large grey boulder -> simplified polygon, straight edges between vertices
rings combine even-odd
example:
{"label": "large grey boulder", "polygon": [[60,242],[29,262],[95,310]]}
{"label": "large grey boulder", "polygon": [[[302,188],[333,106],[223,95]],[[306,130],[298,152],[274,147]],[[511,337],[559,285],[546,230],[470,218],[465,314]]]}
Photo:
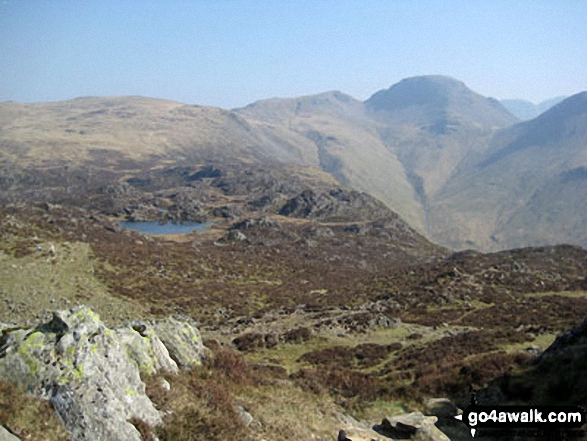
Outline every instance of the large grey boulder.
{"label": "large grey boulder", "polygon": [[13,435],[9,432],[2,426],[0,424],[0,441],[22,441],[17,437]]}
{"label": "large grey boulder", "polygon": [[169,352],[172,359],[176,361],[178,366],[183,370],[202,363],[205,352],[205,347],[203,346],[201,336],[195,324],[188,319],[179,320],[173,317],[169,317],[162,320],[151,322],[150,323],[155,333],[163,343]]}
{"label": "large grey boulder", "polygon": [[424,410],[425,414],[431,416],[435,416],[439,418],[452,418],[459,414],[459,410],[457,406],[450,400],[446,398],[431,398],[426,401]]}
{"label": "large grey boulder", "polygon": [[[139,419],[153,426],[161,424],[161,416],[145,393],[145,385],[141,379],[141,374],[153,374],[159,371],[177,372],[178,366],[174,359],[179,360],[182,367],[189,367],[202,362],[203,348],[198,332],[189,324],[174,319],[112,329],[107,328],[96,313],[85,307],[78,307],[71,310],[55,312],[52,320],[33,329],[16,329],[4,333],[0,342],[0,378],[24,386],[29,392],[51,401],[64,424],[74,440],[107,440],[118,439],[142,441],[142,436],[128,420]],[[159,330],[172,345],[173,357],[159,336]]]}
{"label": "large grey boulder", "polygon": [[448,437],[434,425],[438,419],[435,417],[426,416],[419,412],[411,412],[413,413],[399,415],[388,419],[383,419],[382,424],[377,424],[370,428],[364,423],[355,420],[346,414],[339,417],[344,429],[339,431],[338,440],[348,439],[354,441],[381,441],[402,439],[416,441],[450,441]]}

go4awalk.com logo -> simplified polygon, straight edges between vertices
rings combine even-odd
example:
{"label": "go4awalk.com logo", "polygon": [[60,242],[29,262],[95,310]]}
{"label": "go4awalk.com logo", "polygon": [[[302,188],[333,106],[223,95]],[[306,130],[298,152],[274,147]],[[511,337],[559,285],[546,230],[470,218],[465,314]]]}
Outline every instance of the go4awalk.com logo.
{"label": "go4awalk.com logo", "polygon": [[475,404],[471,404],[464,410],[463,414],[454,418],[463,421],[470,429],[473,438],[479,429],[500,429],[505,430],[528,429],[536,429],[540,431],[567,430],[579,428],[587,423],[585,410],[577,406],[486,406]]}

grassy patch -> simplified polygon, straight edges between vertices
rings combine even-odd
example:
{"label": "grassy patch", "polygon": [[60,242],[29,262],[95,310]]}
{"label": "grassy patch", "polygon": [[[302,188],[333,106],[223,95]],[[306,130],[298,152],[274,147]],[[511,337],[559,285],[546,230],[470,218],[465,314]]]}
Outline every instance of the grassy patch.
{"label": "grassy patch", "polygon": [[[34,320],[34,316],[50,311],[68,308],[76,304],[85,304],[93,308],[108,323],[136,317],[144,316],[144,311],[140,303],[113,297],[95,273],[95,263],[89,244],[77,242],[50,242],[38,241],[42,251],[37,251],[36,246],[32,248],[31,252],[19,258],[5,254],[0,261],[0,286],[2,287],[4,302],[0,302],[0,321],[13,321],[21,323]],[[49,253],[52,244],[55,248],[55,253]]]}

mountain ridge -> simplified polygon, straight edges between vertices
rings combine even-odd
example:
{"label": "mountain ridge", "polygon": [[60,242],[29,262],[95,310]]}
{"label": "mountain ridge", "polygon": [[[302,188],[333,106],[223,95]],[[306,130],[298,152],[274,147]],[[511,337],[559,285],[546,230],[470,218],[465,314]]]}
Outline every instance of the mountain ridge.
{"label": "mountain ridge", "polygon": [[536,104],[530,101],[522,99],[503,99],[499,101],[513,114],[521,120],[529,120],[534,118],[541,114],[568,97],[569,96],[559,96],[539,102],[541,103]]}
{"label": "mountain ridge", "polygon": [[[375,93],[363,102],[338,91],[294,98],[273,98],[257,101],[241,108],[228,110],[145,97],[81,97],[70,101],[32,104],[0,103],[0,159],[5,169],[13,169],[82,164],[112,170],[160,161],[179,164],[228,163],[235,159],[258,164],[279,163],[318,169],[328,173],[343,185],[368,193],[382,201],[421,233],[426,233],[444,245],[459,248],[503,249],[514,243],[509,239],[497,242],[489,237],[499,237],[499,230],[521,205],[510,204],[507,214],[497,215],[482,203],[496,178],[505,179],[496,164],[501,164],[515,175],[505,158],[532,152],[534,157],[523,160],[525,167],[554,170],[543,175],[528,173],[506,192],[499,193],[507,200],[516,197],[524,186],[546,190],[536,198],[544,209],[548,192],[546,182],[552,177],[569,192],[571,186],[562,176],[587,162],[583,141],[587,136],[582,121],[586,92],[574,95],[533,120],[520,122],[495,99],[484,97],[471,90],[462,82],[449,77],[433,75],[408,78]],[[446,201],[456,210],[459,205],[479,206],[478,213],[484,213],[483,228],[465,226],[482,221],[475,215],[454,214],[448,216],[462,231],[440,217],[448,213],[440,207]],[[553,225],[544,244],[558,243],[568,237]],[[539,143],[560,148],[561,156],[536,154]],[[483,178],[485,189],[481,190],[475,181],[484,168],[492,172]]]}

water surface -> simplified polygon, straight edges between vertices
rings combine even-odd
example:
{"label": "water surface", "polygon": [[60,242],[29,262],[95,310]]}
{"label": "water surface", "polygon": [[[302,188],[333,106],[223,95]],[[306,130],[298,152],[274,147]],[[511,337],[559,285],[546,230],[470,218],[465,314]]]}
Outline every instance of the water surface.
{"label": "water surface", "polygon": [[138,222],[118,222],[122,228],[138,231],[144,234],[159,235],[166,235],[191,233],[195,231],[203,231],[209,228],[211,223],[186,222],[179,224],[169,222],[165,224],[159,223],[158,221]]}

